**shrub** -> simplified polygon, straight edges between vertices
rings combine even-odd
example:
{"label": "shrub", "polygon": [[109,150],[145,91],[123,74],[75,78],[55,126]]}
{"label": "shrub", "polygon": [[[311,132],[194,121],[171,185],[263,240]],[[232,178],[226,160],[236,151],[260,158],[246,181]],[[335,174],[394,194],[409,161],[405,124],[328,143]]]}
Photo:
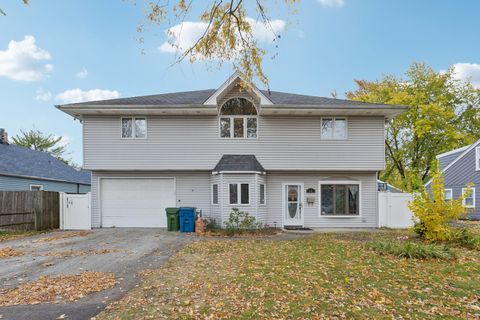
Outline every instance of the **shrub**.
{"label": "shrub", "polygon": [[444,196],[444,186],[443,177],[440,172],[433,173],[433,180],[431,186],[431,195],[425,188],[416,194],[413,201],[409,203],[409,207],[417,219],[414,230],[420,236],[426,240],[437,241],[453,240],[454,234],[453,229],[449,226],[450,222],[457,220],[465,216],[466,210],[462,204],[465,195],[460,196],[458,199],[453,199],[449,201],[445,201]]}
{"label": "shrub", "polygon": [[243,229],[241,230],[250,229],[257,229],[262,227],[262,224],[257,222],[254,216],[250,216],[248,212],[241,211],[237,208],[233,208],[231,212],[228,220],[226,223],[226,230],[236,230]]}
{"label": "shrub", "polygon": [[454,250],[444,245],[427,244],[411,241],[400,242],[396,241],[385,241],[383,242],[376,242],[370,243],[370,248],[380,254],[390,254],[401,258],[414,259],[426,259],[430,258],[441,259],[453,259],[456,255]]}
{"label": "shrub", "polygon": [[480,235],[474,233],[470,231],[466,228],[463,228],[456,232],[454,241],[460,245],[461,246],[470,249],[476,250],[480,250]]}
{"label": "shrub", "polygon": [[220,227],[218,223],[217,223],[215,219],[211,218],[206,218],[205,221],[205,231],[214,231],[220,229]]}

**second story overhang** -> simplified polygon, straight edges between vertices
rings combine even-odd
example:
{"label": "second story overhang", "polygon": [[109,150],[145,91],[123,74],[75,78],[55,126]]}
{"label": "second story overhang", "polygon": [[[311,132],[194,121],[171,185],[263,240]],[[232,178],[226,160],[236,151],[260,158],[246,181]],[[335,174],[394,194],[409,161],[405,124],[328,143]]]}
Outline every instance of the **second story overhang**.
{"label": "second story overhang", "polygon": [[[214,116],[218,115],[218,107],[215,105],[143,105],[127,105],[129,106],[110,104],[105,104],[99,105],[82,103],[78,104],[60,105],[56,107],[73,117],[81,120],[84,116],[95,115],[154,115],[177,116]],[[382,116],[390,119],[409,109],[403,106],[385,105],[354,104],[342,105],[303,105],[281,104],[275,104],[273,105],[261,105],[259,112],[259,116],[365,116]]]}

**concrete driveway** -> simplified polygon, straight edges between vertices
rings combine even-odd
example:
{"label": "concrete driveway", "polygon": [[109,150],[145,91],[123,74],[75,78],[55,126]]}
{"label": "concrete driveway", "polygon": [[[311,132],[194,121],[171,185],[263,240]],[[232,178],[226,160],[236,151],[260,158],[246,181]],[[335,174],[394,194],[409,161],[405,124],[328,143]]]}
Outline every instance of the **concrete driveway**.
{"label": "concrete driveway", "polygon": [[[119,282],[115,287],[90,295],[75,302],[48,303],[35,305],[24,305],[5,307],[0,307],[0,319],[55,319],[64,314],[66,319],[89,319],[97,314],[109,303],[120,298],[127,291],[137,284],[137,272],[145,269],[158,268],[172,255],[188,243],[194,240],[194,236],[172,233],[159,229],[141,229],[113,228],[111,229],[97,229],[86,235],[44,242],[37,240],[43,238],[55,237],[62,233],[68,232],[59,231],[21,239],[1,242],[0,247],[9,247],[24,253],[23,256],[0,260],[0,289],[15,287],[24,282],[35,280],[44,275],[49,276],[54,276],[79,273],[85,271],[92,271],[113,272]],[[104,249],[112,251],[108,253],[77,256],[62,256],[61,252],[72,251],[88,251]],[[44,256],[53,253],[60,256]]]}

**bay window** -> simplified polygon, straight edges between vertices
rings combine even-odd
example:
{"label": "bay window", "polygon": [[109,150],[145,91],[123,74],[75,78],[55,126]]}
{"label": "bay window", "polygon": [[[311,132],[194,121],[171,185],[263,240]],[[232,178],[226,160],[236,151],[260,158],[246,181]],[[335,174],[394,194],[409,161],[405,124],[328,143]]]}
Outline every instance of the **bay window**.
{"label": "bay window", "polygon": [[238,204],[247,205],[250,203],[249,200],[249,184],[247,183],[230,183],[229,186],[229,204],[231,205]]}

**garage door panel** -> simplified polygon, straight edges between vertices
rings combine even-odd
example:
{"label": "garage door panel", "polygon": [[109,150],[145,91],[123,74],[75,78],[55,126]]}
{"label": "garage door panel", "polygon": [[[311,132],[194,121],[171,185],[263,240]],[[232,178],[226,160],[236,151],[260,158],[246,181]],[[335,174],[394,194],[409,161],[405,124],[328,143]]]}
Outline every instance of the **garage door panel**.
{"label": "garage door panel", "polygon": [[165,208],[175,206],[175,182],[173,178],[151,179],[108,179],[106,178],[101,180],[101,203],[102,227],[166,227],[166,221]]}

